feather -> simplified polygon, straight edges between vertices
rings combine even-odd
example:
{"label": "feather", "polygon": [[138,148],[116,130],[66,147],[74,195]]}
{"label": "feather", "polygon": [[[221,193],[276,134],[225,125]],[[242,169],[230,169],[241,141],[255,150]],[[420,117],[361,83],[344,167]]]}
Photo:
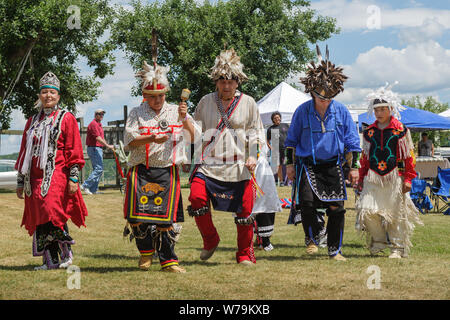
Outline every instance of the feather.
{"label": "feather", "polygon": [[396,80],[395,84],[390,85],[387,81],[384,87],[381,87],[367,95],[366,98],[368,105],[368,116],[372,115],[375,107],[377,107],[374,104],[376,99],[383,100],[387,102],[391,111],[391,115],[395,117],[400,120],[401,118],[400,111],[406,109],[401,105],[399,96],[390,89],[399,82]]}
{"label": "feather", "polygon": [[157,45],[157,32],[155,28],[153,28],[152,31],[152,58],[154,66],[155,67],[156,67],[157,59],[157,52],[158,54]]}
{"label": "feather", "polygon": [[222,51],[219,56],[216,57],[214,66],[211,69],[210,78],[216,81],[221,78],[230,79],[237,78],[239,83],[241,83],[249,78],[243,73],[243,65],[240,61],[240,57],[236,53],[234,49]]}
{"label": "feather", "polygon": [[165,67],[157,65],[155,67],[151,67],[145,60],[143,63],[143,69],[135,74],[135,77],[140,78],[142,82],[141,88],[144,89],[150,84],[152,84],[154,79],[157,80],[157,83],[162,85],[167,88],[170,88],[169,82],[166,74],[170,71],[170,67]]}
{"label": "feather", "polygon": [[322,57],[320,49],[318,45],[316,43],[316,52],[318,57],[318,61],[320,62],[322,61]]}
{"label": "feather", "polygon": [[343,74],[343,68],[335,66],[329,59],[329,53],[328,44],[326,47],[326,60],[323,59],[319,46],[316,44],[316,50],[318,58],[318,62],[317,66],[312,60],[306,72],[306,77],[300,78],[300,81],[304,84],[306,93],[312,92],[315,90],[325,90],[325,97],[334,97],[340,92],[344,91],[343,83],[349,78]]}

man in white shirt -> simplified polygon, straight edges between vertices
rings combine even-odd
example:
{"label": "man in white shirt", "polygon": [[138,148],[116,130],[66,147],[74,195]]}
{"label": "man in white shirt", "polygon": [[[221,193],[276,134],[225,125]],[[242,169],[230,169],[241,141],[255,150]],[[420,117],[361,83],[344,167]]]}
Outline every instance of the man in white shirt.
{"label": "man in white shirt", "polygon": [[252,183],[252,174],[256,167],[258,146],[264,144],[265,137],[263,127],[255,100],[251,97],[237,90],[239,84],[247,78],[242,70],[243,66],[235,52],[232,48],[223,52],[217,57],[210,76],[215,82],[217,91],[206,95],[200,101],[195,111],[194,120],[201,122],[204,135],[200,159],[196,159],[196,165],[191,176],[191,190],[189,199],[192,205],[188,207],[189,214],[194,217],[203,239],[203,249],[200,255],[200,260],[207,260],[212,256],[220,241],[219,236],[212,220],[210,202],[217,211],[234,212],[238,236],[236,258],[237,263],[244,265],[253,265],[256,261],[254,255],[252,240],[253,236],[253,218],[251,214],[253,206],[254,190]]}

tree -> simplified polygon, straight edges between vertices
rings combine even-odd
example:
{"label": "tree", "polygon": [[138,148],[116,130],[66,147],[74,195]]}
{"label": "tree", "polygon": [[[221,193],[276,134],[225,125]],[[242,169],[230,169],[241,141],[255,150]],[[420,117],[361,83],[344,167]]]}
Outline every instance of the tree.
{"label": "tree", "polygon": [[[429,96],[423,99],[419,96],[414,96],[407,100],[402,99],[401,104],[403,105],[439,114],[449,108],[449,103],[441,103],[431,96]],[[449,132],[430,131],[428,134],[428,138],[433,142],[435,146],[445,145],[448,144]],[[421,138],[421,132],[412,132],[412,137],[413,141],[418,142]]]}
{"label": "tree", "polygon": [[[51,71],[57,75],[61,82],[61,105],[72,111],[76,111],[76,104],[91,101],[97,97],[100,84],[96,79],[113,73],[114,59],[111,52],[115,47],[112,41],[108,39],[101,44],[99,40],[112,22],[114,17],[114,9],[108,5],[108,0],[23,0],[19,1],[11,0],[0,0],[0,130],[9,128],[11,110],[16,109],[21,109],[27,118],[36,112],[33,106],[39,89],[39,80],[46,72]],[[94,68],[93,74],[82,76],[77,65],[83,58],[90,67]],[[24,69],[12,92],[8,89],[15,81],[23,64]]]}
{"label": "tree", "polygon": [[[118,44],[125,52],[131,64],[136,71],[140,69],[144,60],[151,61],[151,29],[156,28],[159,34],[158,64],[171,66],[169,77],[172,87],[168,99],[178,101],[182,88],[188,88],[192,91],[191,102],[196,105],[201,97],[214,89],[214,85],[208,75],[216,56],[225,48],[234,48],[243,62],[249,81],[242,85],[242,90],[257,99],[261,98],[270,90],[290,74],[302,71],[309,60],[316,56],[309,48],[308,44],[325,40],[338,31],[334,19],[320,16],[310,9],[308,1],[274,0],[239,0],[219,1],[213,5],[206,0],[203,5],[193,0],[168,0],[162,3],[160,2],[144,5],[139,1],[132,1],[133,11],[122,9],[118,15],[118,20],[113,29],[112,36]],[[140,93],[139,85],[132,90],[136,96]]]}

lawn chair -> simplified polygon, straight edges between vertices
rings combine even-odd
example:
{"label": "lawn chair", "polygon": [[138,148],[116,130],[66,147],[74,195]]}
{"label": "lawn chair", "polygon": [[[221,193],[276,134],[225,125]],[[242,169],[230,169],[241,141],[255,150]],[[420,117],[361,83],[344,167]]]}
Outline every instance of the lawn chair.
{"label": "lawn chair", "polygon": [[[442,169],[438,166],[438,174],[431,188],[431,194],[434,199],[436,212],[445,214],[446,215],[450,215],[450,169]],[[440,208],[440,203],[441,201],[443,204]]]}
{"label": "lawn chair", "polygon": [[431,185],[424,180],[417,178],[416,178],[412,180],[410,195],[410,196],[413,202],[418,209],[422,214],[429,213],[427,212],[433,208],[433,206],[430,199],[426,193],[426,189],[427,187],[431,188]]}

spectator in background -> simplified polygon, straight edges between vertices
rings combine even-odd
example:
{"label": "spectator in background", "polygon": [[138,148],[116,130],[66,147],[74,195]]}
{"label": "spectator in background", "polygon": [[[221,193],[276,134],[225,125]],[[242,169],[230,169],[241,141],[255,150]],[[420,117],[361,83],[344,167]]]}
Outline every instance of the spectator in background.
{"label": "spectator in background", "polygon": [[419,156],[434,156],[434,146],[432,141],[428,139],[428,134],[425,132],[423,132],[421,136],[422,138],[423,139],[419,141],[418,146],[418,150]]}
{"label": "spectator in background", "polygon": [[81,186],[81,190],[87,194],[98,194],[98,187],[100,179],[103,173],[103,147],[113,150],[114,147],[106,142],[104,138],[104,133],[101,122],[103,119],[105,112],[103,109],[97,109],[95,112],[95,116],[94,120],[90,123],[87,129],[86,146],[87,144],[87,152],[92,164],[92,171],[88,178]]}
{"label": "spectator in background", "polygon": [[[267,129],[267,146],[271,149],[272,153],[272,163],[278,164],[277,171],[278,182],[280,186],[284,186],[285,179],[283,173],[283,167],[285,164],[285,148],[284,143],[289,129],[289,125],[285,123],[281,123],[282,120],[280,112],[275,112],[271,115],[271,119],[274,124]],[[275,150],[271,148],[275,146]],[[277,150],[279,155],[277,157]]]}

